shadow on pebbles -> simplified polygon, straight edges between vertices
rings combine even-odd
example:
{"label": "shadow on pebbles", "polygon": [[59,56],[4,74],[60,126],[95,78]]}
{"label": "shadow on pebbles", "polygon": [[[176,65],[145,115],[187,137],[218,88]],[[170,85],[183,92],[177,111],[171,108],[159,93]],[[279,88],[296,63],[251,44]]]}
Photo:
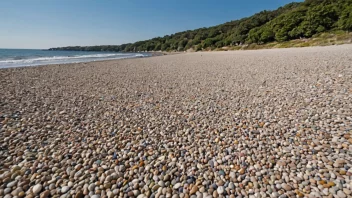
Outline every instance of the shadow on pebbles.
{"label": "shadow on pebbles", "polygon": [[8,198],[15,197],[73,197],[77,198],[88,197],[96,198],[109,197],[193,197],[342,197],[352,197],[352,44],[342,46],[229,52],[193,53],[137,59],[5,69],[0,69],[0,197]]}

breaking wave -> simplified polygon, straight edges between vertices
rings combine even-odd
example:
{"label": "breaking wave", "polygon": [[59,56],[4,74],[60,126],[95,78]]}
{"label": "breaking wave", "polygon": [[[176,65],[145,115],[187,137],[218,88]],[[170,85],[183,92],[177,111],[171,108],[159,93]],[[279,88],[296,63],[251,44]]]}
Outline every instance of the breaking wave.
{"label": "breaking wave", "polygon": [[146,57],[151,56],[147,54],[125,53],[105,53],[103,54],[96,54],[82,55],[62,56],[40,57],[35,57],[17,56],[5,59],[0,59],[0,68],[16,67],[27,66],[43,65],[50,64],[63,64],[70,63],[87,62],[105,60],[119,59],[132,58]]}

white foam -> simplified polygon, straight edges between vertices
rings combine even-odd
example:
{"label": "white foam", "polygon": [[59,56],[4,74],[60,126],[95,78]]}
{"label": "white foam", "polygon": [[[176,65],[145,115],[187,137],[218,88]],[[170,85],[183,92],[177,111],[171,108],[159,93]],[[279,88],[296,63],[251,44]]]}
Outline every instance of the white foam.
{"label": "white foam", "polygon": [[141,54],[136,54],[135,57],[147,57],[147,55]]}
{"label": "white foam", "polygon": [[0,68],[14,67],[23,66],[32,66],[36,65],[55,64],[66,63],[83,62],[96,61],[103,60],[120,59],[124,58],[145,57],[149,55],[138,54],[116,53],[105,53],[103,54],[79,55],[71,56],[59,56],[47,57],[33,58],[16,60],[10,59],[4,60],[0,60]]}

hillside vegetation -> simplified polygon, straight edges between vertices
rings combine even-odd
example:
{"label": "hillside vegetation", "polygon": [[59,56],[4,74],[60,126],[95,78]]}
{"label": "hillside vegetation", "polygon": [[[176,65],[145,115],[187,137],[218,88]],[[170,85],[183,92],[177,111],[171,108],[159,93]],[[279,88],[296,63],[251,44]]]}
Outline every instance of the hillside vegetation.
{"label": "hillside vegetation", "polygon": [[[203,50],[226,49],[243,49],[243,46],[257,46],[257,48],[262,48],[270,46],[269,43],[283,43],[283,47],[288,42],[299,39],[302,40],[320,36],[327,32],[337,32],[345,35],[341,37],[351,38],[348,32],[352,30],[352,0],[307,0],[303,2],[294,2],[272,11],[262,11],[252,16],[211,27],[185,31],[162,37],[158,37],[148,40],[118,45],[86,46],[73,46],[48,49],[51,50],[68,50],[91,51],[113,51],[122,52],[145,51],[179,51],[192,50],[196,51]],[[308,44],[302,44],[302,46],[308,46]],[[295,45],[286,45],[289,47]]]}

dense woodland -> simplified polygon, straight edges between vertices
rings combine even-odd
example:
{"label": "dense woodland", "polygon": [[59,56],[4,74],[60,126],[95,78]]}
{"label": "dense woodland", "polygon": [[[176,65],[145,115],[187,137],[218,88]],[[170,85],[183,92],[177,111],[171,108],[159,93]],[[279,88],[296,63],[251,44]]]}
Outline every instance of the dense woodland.
{"label": "dense woodland", "polygon": [[49,50],[65,50],[88,51],[107,51],[126,52],[149,51],[184,51],[190,49],[197,51],[202,50],[206,50],[238,45],[249,44],[253,43],[262,44],[275,41],[280,42],[302,38],[309,38],[316,34],[329,31],[337,30],[352,31],[352,0],[306,0],[303,2],[297,2],[291,3],[272,11],[263,11],[252,16],[211,27],[185,31],[162,37],[158,37],[148,40],[118,45],[90,46],[75,46],[56,48],[52,48]]}

